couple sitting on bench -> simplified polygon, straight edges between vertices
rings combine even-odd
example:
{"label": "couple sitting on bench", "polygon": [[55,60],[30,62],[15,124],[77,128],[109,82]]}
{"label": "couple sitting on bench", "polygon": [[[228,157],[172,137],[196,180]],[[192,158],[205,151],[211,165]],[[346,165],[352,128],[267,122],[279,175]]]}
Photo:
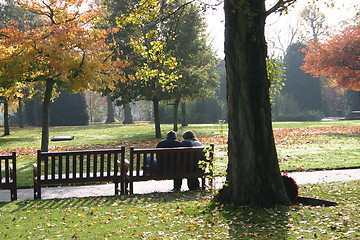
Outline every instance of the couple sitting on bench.
{"label": "couple sitting on bench", "polygon": [[[167,133],[167,138],[161,141],[157,144],[156,148],[163,148],[184,147],[188,147],[203,146],[200,142],[196,140],[195,135],[192,131],[188,131],[184,132],[183,136],[183,141],[181,142],[177,140],[177,136],[175,131],[170,131],[170,132]],[[187,181],[189,190],[199,190],[200,186],[198,178],[188,178]],[[180,191],[181,189],[182,183],[182,179],[174,179],[174,186],[173,191]]]}

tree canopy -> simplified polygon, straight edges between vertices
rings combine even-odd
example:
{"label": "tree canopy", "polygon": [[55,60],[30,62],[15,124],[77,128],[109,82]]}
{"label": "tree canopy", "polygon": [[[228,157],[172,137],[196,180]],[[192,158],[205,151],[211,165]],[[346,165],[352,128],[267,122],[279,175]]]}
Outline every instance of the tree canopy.
{"label": "tree canopy", "polygon": [[360,61],[359,57],[360,53],[360,25],[354,25],[347,28],[327,41],[319,42],[315,45],[311,45],[306,52],[305,61],[303,68],[305,72],[313,74],[315,76],[323,75],[336,84],[347,90],[360,90]]}
{"label": "tree canopy", "polygon": [[304,62],[304,55],[305,57],[304,49],[306,49],[306,45],[301,43],[296,43],[289,46],[286,54],[284,58],[285,65],[286,69],[286,83],[283,89],[282,93],[286,94],[295,100],[301,111],[322,111],[322,99],[321,82],[320,78],[313,77],[309,74],[304,72],[301,68]]}
{"label": "tree canopy", "polygon": [[[153,101],[154,105],[155,135],[160,138],[161,134],[158,104],[162,101],[177,101],[209,96],[217,84],[217,78],[214,72],[216,64],[215,54],[206,42],[204,22],[199,6],[195,2],[175,1],[130,1],[125,3],[121,1],[107,1],[111,14],[108,22],[113,25],[116,18],[116,26],[124,30],[114,36],[118,44],[119,54],[126,56],[130,63],[126,70],[129,77],[129,81],[117,84],[117,89],[112,94],[117,97],[121,97],[120,105],[138,99]],[[126,43],[123,47],[121,43]]]}
{"label": "tree canopy", "polygon": [[0,78],[2,82],[25,82],[29,84],[36,82],[42,83],[45,88],[44,93],[43,131],[41,148],[44,152],[48,149],[49,105],[54,87],[65,89],[75,92],[83,91],[89,88],[93,89],[113,86],[113,79],[118,80],[122,74],[121,68],[125,63],[119,59],[113,60],[111,46],[106,41],[108,32],[113,30],[98,29],[96,25],[102,14],[102,9],[97,5],[84,0],[67,0],[63,1],[57,0],[50,1],[21,0],[17,1],[18,7],[38,16],[41,24],[32,26],[12,20],[5,28],[0,29],[0,44],[1,48],[0,57]]}

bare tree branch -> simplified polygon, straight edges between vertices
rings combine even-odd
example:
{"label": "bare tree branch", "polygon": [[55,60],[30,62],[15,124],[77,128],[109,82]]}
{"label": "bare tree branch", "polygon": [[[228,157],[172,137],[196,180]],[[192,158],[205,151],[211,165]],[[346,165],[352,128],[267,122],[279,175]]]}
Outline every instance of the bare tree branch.
{"label": "bare tree branch", "polygon": [[266,17],[271,14],[275,12],[284,11],[286,11],[289,6],[290,6],[298,0],[279,0],[275,5],[265,12]]}

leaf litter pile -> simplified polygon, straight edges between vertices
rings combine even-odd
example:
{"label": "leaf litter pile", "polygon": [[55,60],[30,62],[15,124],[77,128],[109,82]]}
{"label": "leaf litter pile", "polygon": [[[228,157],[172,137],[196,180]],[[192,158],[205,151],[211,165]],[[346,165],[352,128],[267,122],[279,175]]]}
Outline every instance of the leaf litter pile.
{"label": "leaf litter pile", "polygon": [[[301,140],[305,140],[305,143],[309,143],[308,139],[321,136],[328,135],[328,136],[335,135],[360,136],[360,127],[356,126],[350,127],[346,126],[344,127],[318,127],[296,128],[284,128],[274,129],[274,134],[275,140],[277,145],[290,145],[296,143]],[[49,149],[49,151],[65,151],[87,149],[117,148],[120,146],[127,146],[125,147],[135,146],[138,148],[151,148],[155,146],[159,140],[152,140],[150,141],[142,141],[122,142],[114,144],[101,144],[81,146],[70,146],[54,147]],[[222,147],[227,144],[228,137],[226,136],[199,137],[198,140],[204,143],[213,143]],[[3,150],[0,150],[0,155],[11,153],[13,150],[23,155],[34,155],[36,151],[39,147],[29,147],[25,148],[15,148]]]}

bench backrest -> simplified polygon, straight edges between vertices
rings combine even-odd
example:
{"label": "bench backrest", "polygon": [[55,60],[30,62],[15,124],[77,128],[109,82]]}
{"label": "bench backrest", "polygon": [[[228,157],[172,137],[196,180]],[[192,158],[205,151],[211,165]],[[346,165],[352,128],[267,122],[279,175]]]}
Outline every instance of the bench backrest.
{"label": "bench backrest", "polygon": [[51,183],[72,182],[72,180],[80,183],[82,179],[85,182],[95,181],[112,180],[120,181],[119,177],[124,170],[124,166],[121,166],[122,159],[124,159],[125,153],[125,147],[121,147],[121,149],[97,150],[75,151],[51,152],[42,152],[38,149],[37,158],[37,173],[34,173],[39,181]]}
{"label": "bench backrest", "polygon": [[14,152],[13,151],[11,155],[1,155],[0,158],[0,186],[4,186],[3,187],[11,184],[15,184],[16,186],[16,153]]}
{"label": "bench backrest", "polygon": [[211,147],[202,146],[200,147],[190,147],[168,148],[137,149],[130,147],[130,160],[129,173],[130,177],[153,176],[156,180],[156,175],[159,178],[170,178],[183,177],[186,175],[204,175],[204,169],[199,164],[207,159],[207,150],[211,159],[213,155]]}

